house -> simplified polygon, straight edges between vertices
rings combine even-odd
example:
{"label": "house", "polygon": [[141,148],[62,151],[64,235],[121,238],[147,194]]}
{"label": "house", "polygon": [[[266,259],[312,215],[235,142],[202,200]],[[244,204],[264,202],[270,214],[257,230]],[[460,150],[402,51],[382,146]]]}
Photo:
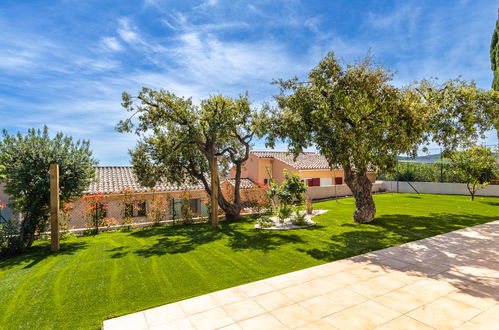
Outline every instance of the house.
{"label": "house", "polygon": [[[308,187],[318,187],[340,185],[344,185],[344,172],[339,165],[336,169],[331,169],[325,157],[322,155],[312,152],[305,152],[301,153],[295,158],[293,154],[288,152],[272,151],[256,151],[250,153],[249,159],[243,165],[241,177],[247,178],[254,182],[258,183],[269,184],[271,179],[279,185],[284,179],[284,169],[291,173],[297,173],[302,179]],[[376,176],[375,172],[369,172],[368,175],[372,182],[375,182]],[[230,177],[235,177],[235,170],[231,169]]]}
{"label": "house", "polygon": [[[173,220],[181,218],[183,203],[187,200],[194,217],[208,217],[208,204],[209,198],[201,182],[178,185],[166,182],[160,183],[152,189],[142,186],[138,181],[131,166],[105,166],[96,168],[96,181],[90,184],[83,197],[72,203],[73,206],[65,220],[70,229],[85,228],[90,216],[88,211],[89,203],[85,200],[90,196],[99,196],[99,203],[103,204],[101,210],[102,216],[108,219],[114,219],[119,224],[123,223],[125,216],[130,217],[134,223],[146,223],[152,221],[150,214],[152,208],[159,199],[165,201],[166,216],[165,220]],[[241,184],[242,191],[250,191],[257,186],[249,179],[242,179]],[[226,180],[221,183],[223,193],[230,192],[234,180]]]}
{"label": "house", "polygon": [[[284,169],[291,173],[297,173],[308,187],[305,197],[314,200],[324,199],[352,195],[351,191],[344,181],[344,172],[341,166],[331,169],[325,157],[319,154],[312,152],[305,152],[301,153],[295,158],[293,154],[288,152],[272,151],[256,151],[250,153],[249,159],[243,164],[241,176],[259,185],[264,184],[269,184],[271,180],[280,185],[284,179]],[[372,189],[373,192],[379,192],[384,190],[382,183],[376,181],[376,174],[373,170],[367,174],[373,184]],[[235,169],[232,168],[229,175],[230,179],[235,176]]]}

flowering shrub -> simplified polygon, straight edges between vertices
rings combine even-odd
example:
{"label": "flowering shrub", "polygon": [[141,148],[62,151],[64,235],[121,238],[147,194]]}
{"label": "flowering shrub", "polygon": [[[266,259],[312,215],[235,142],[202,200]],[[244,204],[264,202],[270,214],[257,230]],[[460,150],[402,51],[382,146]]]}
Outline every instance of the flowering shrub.
{"label": "flowering shrub", "polygon": [[93,228],[93,233],[97,234],[103,218],[105,218],[107,214],[108,204],[103,202],[107,197],[101,193],[93,194],[86,195],[82,197],[82,201],[84,206],[84,210],[82,216],[84,216],[87,220],[85,224],[87,228]]}
{"label": "flowering shrub", "polygon": [[154,193],[152,201],[149,202],[149,208],[148,217],[152,220],[155,225],[157,225],[162,221],[168,219],[169,215],[171,199],[170,195],[162,195],[156,196]]}

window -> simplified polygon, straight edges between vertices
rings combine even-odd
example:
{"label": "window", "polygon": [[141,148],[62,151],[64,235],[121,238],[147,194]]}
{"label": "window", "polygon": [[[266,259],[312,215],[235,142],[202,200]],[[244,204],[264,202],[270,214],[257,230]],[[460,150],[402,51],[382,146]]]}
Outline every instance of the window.
{"label": "window", "polygon": [[264,184],[269,184],[269,180],[270,179],[266,178],[262,181],[264,181]]}
{"label": "window", "polygon": [[108,204],[106,203],[99,203],[95,205],[95,207],[94,216],[98,219],[102,219],[106,217],[107,217],[107,212]]}
{"label": "window", "polygon": [[136,204],[137,207],[136,214],[137,217],[145,217],[146,215],[146,201],[141,201]]}
{"label": "window", "polygon": [[198,214],[199,212],[199,205],[200,199],[190,199],[190,207],[191,209],[194,214]]}
{"label": "window", "polygon": [[133,204],[131,203],[126,203],[125,206],[125,210],[124,215],[126,218],[130,218],[133,217]]}
{"label": "window", "polygon": [[311,187],[312,186],[320,186],[320,178],[309,178],[311,179],[307,179],[307,186]]}
{"label": "window", "polygon": [[335,183],[336,185],[340,185],[343,184],[343,178],[341,177],[335,177]]}
{"label": "window", "polygon": [[146,201],[138,201],[140,202],[132,203],[128,203],[125,205],[125,209],[124,216],[128,218],[135,217],[145,217],[146,215]]}

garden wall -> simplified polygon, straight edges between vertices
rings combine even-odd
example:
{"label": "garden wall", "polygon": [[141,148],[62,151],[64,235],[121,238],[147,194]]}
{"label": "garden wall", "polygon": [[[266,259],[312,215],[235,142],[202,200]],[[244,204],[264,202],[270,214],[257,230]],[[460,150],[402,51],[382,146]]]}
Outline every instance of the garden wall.
{"label": "garden wall", "polygon": [[[430,194],[440,194],[463,195],[470,195],[465,183],[448,183],[426,182],[410,182],[410,184],[404,181],[399,181],[397,186],[397,181],[383,181],[384,188],[386,191],[390,191],[404,193],[417,193],[411,186],[412,185],[419,193]],[[476,195],[479,196],[499,196],[499,185],[489,185],[482,189],[477,190]]]}
{"label": "garden wall", "polygon": [[[313,200],[322,199],[332,198],[352,195],[350,188],[345,184],[340,185],[322,186],[312,186],[307,188],[306,197]],[[377,181],[373,183],[372,192],[379,192],[384,190],[383,182]]]}

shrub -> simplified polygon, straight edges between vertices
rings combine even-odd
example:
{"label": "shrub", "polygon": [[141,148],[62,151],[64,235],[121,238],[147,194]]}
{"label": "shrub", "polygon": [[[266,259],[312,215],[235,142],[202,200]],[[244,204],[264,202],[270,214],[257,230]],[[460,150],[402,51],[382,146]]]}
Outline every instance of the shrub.
{"label": "shrub", "polygon": [[283,204],[279,207],[277,215],[281,223],[283,223],[285,219],[289,218],[292,212],[292,208],[290,205],[286,204]]}
{"label": "shrub", "polygon": [[95,172],[94,167],[97,163],[90,150],[88,141],[75,141],[70,137],[57,133],[52,139],[49,135],[48,128],[44,126],[43,130],[30,129],[26,135],[19,134],[11,135],[5,130],[0,138],[0,179],[6,183],[5,192],[9,194],[10,204],[14,211],[22,215],[16,240],[12,240],[11,249],[15,252],[20,252],[31,246],[38,233],[47,231],[50,221],[50,182],[48,172],[51,163],[59,164],[60,200],[62,204],[80,198],[94,178]]}
{"label": "shrub", "polygon": [[307,225],[306,218],[307,213],[300,210],[296,209],[293,214],[292,221],[293,224],[299,226],[303,226]]}
{"label": "shrub", "polygon": [[190,201],[190,197],[191,197],[189,193],[183,193],[182,196],[181,213],[181,217],[183,221],[184,224],[192,224],[193,222],[194,217],[194,213],[192,209],[191,208]]}
{"label": "shrub", "polygon": [[260,227],[261,228],[269,228],[274,226],[274,222],[271,220],[270,216],[266,215],[263,215],[259,217],[256,222]]}
{"label": "shrub", "polygon": [[171,198],[169,195],[163,196],[159,196],[153,195],[152,199],[149,203],[149,209],[148,216],[152,221],[155,226],[159,225],[161,221],[165,220],[169,217],[170,205]]}
{"label": "shrub", "polygon": [[118,224],[118,222],[115,218],[111,217],[105,217],[104,219],[103,217],[101,224],[103,227],[107,227],[107,229],[110,229],[110,227]]}

